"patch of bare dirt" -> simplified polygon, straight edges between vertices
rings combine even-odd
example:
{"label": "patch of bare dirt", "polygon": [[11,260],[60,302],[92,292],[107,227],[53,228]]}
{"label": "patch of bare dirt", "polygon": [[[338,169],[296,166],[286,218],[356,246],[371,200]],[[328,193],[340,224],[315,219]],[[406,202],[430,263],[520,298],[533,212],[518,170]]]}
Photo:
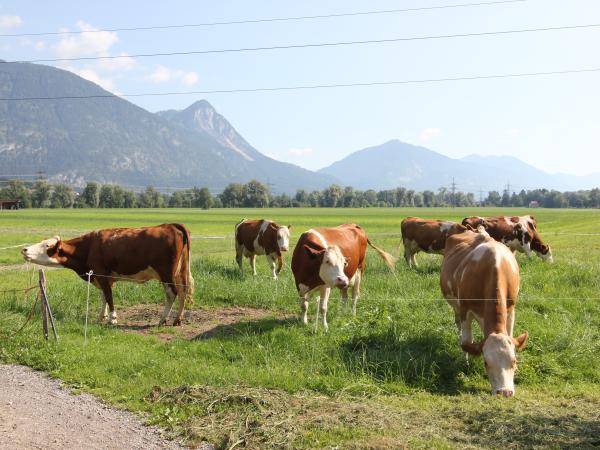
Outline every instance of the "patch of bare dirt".
{"label": "patch of bare dirt", "polygon": [[174,327],[169,325],[161,327],[157,325],[163,310],[163,305],[153,304],[140,304],[117,310],[119,324],[115,326],[124,331],[154,336],[163,341],[169,341],[175,339],[193,340],[210,338],[218,334],[234,334],[236,325],[246,322],[250,322],[271,317],[283,318],[283,316],[271,310],[239,306],[210,309],[201,309],[185,310],[181,326]]}

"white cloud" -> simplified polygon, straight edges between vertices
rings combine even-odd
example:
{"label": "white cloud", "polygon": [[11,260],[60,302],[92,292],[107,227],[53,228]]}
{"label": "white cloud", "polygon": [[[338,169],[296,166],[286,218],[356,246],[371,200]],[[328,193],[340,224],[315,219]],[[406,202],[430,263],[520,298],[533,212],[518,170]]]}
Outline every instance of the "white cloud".
{"label": "white cloud", "polygon": [[297,157],[301,157],[308,156],[313,154],[313,150],[314,149],[305,147],[306,148],[292,148],[288,149],[288,153],[290,156]]}
{"label": "white cloud", "polygon": [[435,138],[441,134],[442,130],[438,128],[425,128],[420,132],[419,139],[422,141],[429,141]]}
{"label": "white cloud", "polygon": [[104,89],[110,91],[114,90],[114,80],[110,78],[103,78],[95,71],[93,69],[87,68],[80,69],[72,67],[64,67],[64,69],[74,73],[79,76],[100,86]]}
{"label": "white cloud", "polygon": [[180,82],[188,86],[196,84],[199,80],[198,74],[193,71],[187,72],[182,70],[178,70],[170,69],[162,65],[158,65],[152,73],[145,78],[155,83],[160,83],[164,82],[173,81]]}
{"label": "white cloud", "polygon": [[23,22],[20,16],[14,15],[3,15],[1,16],[0,17],[0,29],[4,29],[2,30],[9,29],[19,27],[22,23]]}
{"label": "white cloud", "polygon": [[96,31],[98,29],[82,21],[78,21],[77,24],[82,33],[74,35],[62,34],[60,39],[55,48],[58,55],[62,58],[71,58],[85,56],[107,56],[111,47],[119,41],[117,33],[105,31]]}
{"label": "white cloud", "polygon": [[121,56],[120,58],[106,59],[101,59],[95,64],[98,68],[109,72],[122,71],[126,71],[130,70],[134,68],[136,64],[136,60],[128,55],[127,53],[122,52],[117,56]]}

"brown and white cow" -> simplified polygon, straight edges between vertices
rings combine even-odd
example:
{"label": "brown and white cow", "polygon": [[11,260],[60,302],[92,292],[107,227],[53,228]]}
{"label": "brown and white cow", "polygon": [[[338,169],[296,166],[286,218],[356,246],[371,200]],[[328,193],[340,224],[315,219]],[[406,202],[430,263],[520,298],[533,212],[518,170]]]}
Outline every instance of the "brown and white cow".
{"label": "brown and white cow", "polygon": [[318,302],[324,328],[328,330],[327,317],[328,301],[331,289],[336,287],[340,289],[343,304],[347,306],[348,294],[348,288],[352,286],[352,313],[356,315],[356,305],[359,295],[361,278],[365,268],[365,258],[367,245],[371,246],[383,259],[389,267],[393,268],[395,264],[395,258],[371,243],[363,229],[355,224],[345,224],[331,228],[320,228],[310,229],[301,235],[295,248],[292,258],[291,266],[299,296],[303,323],[308,324],[308,306],[310,297],[315,290],[320,290],[320,297]]}
{"label": "brown and white cow", "polygon": [[[486,371],[492,388],[492,393],[508,396],[514,395],[514,375],[517,364],[515,350],[520,350],[525,346],[528,336],[527,331],[513,339],[515,311],[519,289],[520,277],[518,264],[514,256],[507,247],[491,238],[481,226],[477,232],[469,231],[449,236],[446,245],[440,280],[442,293],[455,312],[455,321],[460,333],[460,343],[463,350],[469,354],[476,355],[483,354]],[[478,322],[483,335],[482,341],[474,344],[471,323],[473,319]]]}
{"label": "brown and white cow", "polygon": [[473,217],[463,219],[462,224],[472,226],[475,230],[479,225],[483,226],[489,235],[496,240],[505,244],[514,252],[517,251],[526,253],[529,258],[534,251],[542,260],[552,262],[553,258],[550,246],[545,244],[537,230],[537,223],[535,218],[530,215],[524,216]]}
{"label": "brown and white cow", "polygon": [[58,236],[22,249],[22,255],[26,261],[46,266],[70,268],[87,282],[87,274],[92,271],[91,280],[96,287],[102,290],[103,298],[100,309],[99,321],[107,319],[106,305],[110,311],[109,323],[116,324],[117,316],[113,303],[112,286],[116,281],[127,281],[143,283],[149,280],[158,280],[163,284],[166,295],[165,307],[158,325],[164,324],[169,316],[175,298],[179,296],[179,306],[173,325],[180,325],[185,302],[193,302],[194,281],[190,269],[190,236],[186,227],[180,224],[163,224],[158,226],[139,228],[117,228],[94,231],[72,239],[63,241]]}
{"label": "brown and white cow", "polygon": [[253,272],[253,276],[257,274],[256,269],[256,255],[266,255],[266,257],[272,272],[272,278],[276,279],[283,266],[283,259],[282,252],[288,251],[291,225],[286,226],[280,226],[274,222],[269,220],[258,220],[244,219],[235,226],[236,260],[241,271],[244,256],[249,257]]}
{"label": "brown and white cow", "polygon": [[401,223],[401,230],[404,249],[404,257],[408,265],[412,267],[418,266],[414,255],[421,251],[426,253],[443,254],[447,237],[449,233],[461,232],[467,229],[462,225],[454,222],[430,219],[424,219],[416,217],[407,217]]}

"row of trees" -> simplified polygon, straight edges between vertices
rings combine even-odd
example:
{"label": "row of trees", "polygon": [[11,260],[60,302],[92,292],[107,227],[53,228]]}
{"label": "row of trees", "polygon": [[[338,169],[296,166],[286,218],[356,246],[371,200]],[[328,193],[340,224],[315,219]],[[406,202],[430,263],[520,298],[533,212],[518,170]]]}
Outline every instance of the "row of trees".
{"label": "row of trees", "polygon": [[429,190],[421,192],[400,187],[395,189],[377,191],[373,190],[357,190],[351,187],[332,185],[325,189],[312,191],[298,190],[294,196],[284,194],[272,195],[267,185],[254,180],[246,184],[230,183],[219,195],[213,195],[206,187],[176,191],[171,194],[160,193],[151,186],[137,193],[115,185],[91,182],[79,193],[66,184],[52,184],[42,181],[27,185],[20,181],[10,181],[0,192],[0,198],[20,200],[22,207],[46,208],[142,208],[183,207],[207,209],[211,208],[258,207],[408,207],[489,206],[526,207],[536,201],[541,207],[556,208],[600,208],[600,188],[570,192],[541,189],[516,192],[505,191],[501,194],[497,191],[490,191],[485,199],[477,201],[472,193],[452,192],[442,187],[436,192]]}

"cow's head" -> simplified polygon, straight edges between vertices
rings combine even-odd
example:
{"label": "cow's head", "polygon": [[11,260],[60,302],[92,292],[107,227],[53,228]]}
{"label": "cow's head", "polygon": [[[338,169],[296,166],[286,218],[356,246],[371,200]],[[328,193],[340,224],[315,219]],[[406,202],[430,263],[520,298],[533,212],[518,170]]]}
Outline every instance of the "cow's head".
{"label": "cow's head", "polygon": [[534,252],[542,259],[546,261],[553,262],[553,259],[551,249],[549,245],[544,244],[538,232],[536,219],[532,215],[519,218],[519,222],[518,224],[523,231],[524,240],[527,242],[527,248],[526,252],[530,257],[532,252]]}
{"label": "cow's head", "polygon": [[492,387],[492,394],[502,395],[506,397],[510,397],[514,395],[515,391],[514,384],[514,376],[517,365],[516,354],[516,350],[520,350],[524,348],[529,334],[525,332],[515,339],[502,333],[491,333],[484,341],[477,343],[466,343],[462,344],[463,350],[472,355],[478,356],[483,353],[484,362],[487,375]]}
{"label": "cow's head", "polygon": [[349,280],[344,271],[344,269],[348,264],[347,259],[342,253],[338,246],[330,246],[325,249],[316,250],[305,244],[304,248],[310,258],[315,259],[319,262],[319,275],[321,279],[327,286],[332,287],[346,288],[349,284]]}
{"label": "cow's head", "polygon": [[59,236],[55,236],[55,237],[41,241],[41,242],[22,249],[21,252],[26,261],[45,266],[56,267],[62,266],[61,261],[61,246],[62,242]]}
{"label": "cow's head", "polygon": [[279,227],[273,226],[275,227],[277,239],[277,245],[280,251],[289,251],[289,242],[291,227],[291,225]]}

